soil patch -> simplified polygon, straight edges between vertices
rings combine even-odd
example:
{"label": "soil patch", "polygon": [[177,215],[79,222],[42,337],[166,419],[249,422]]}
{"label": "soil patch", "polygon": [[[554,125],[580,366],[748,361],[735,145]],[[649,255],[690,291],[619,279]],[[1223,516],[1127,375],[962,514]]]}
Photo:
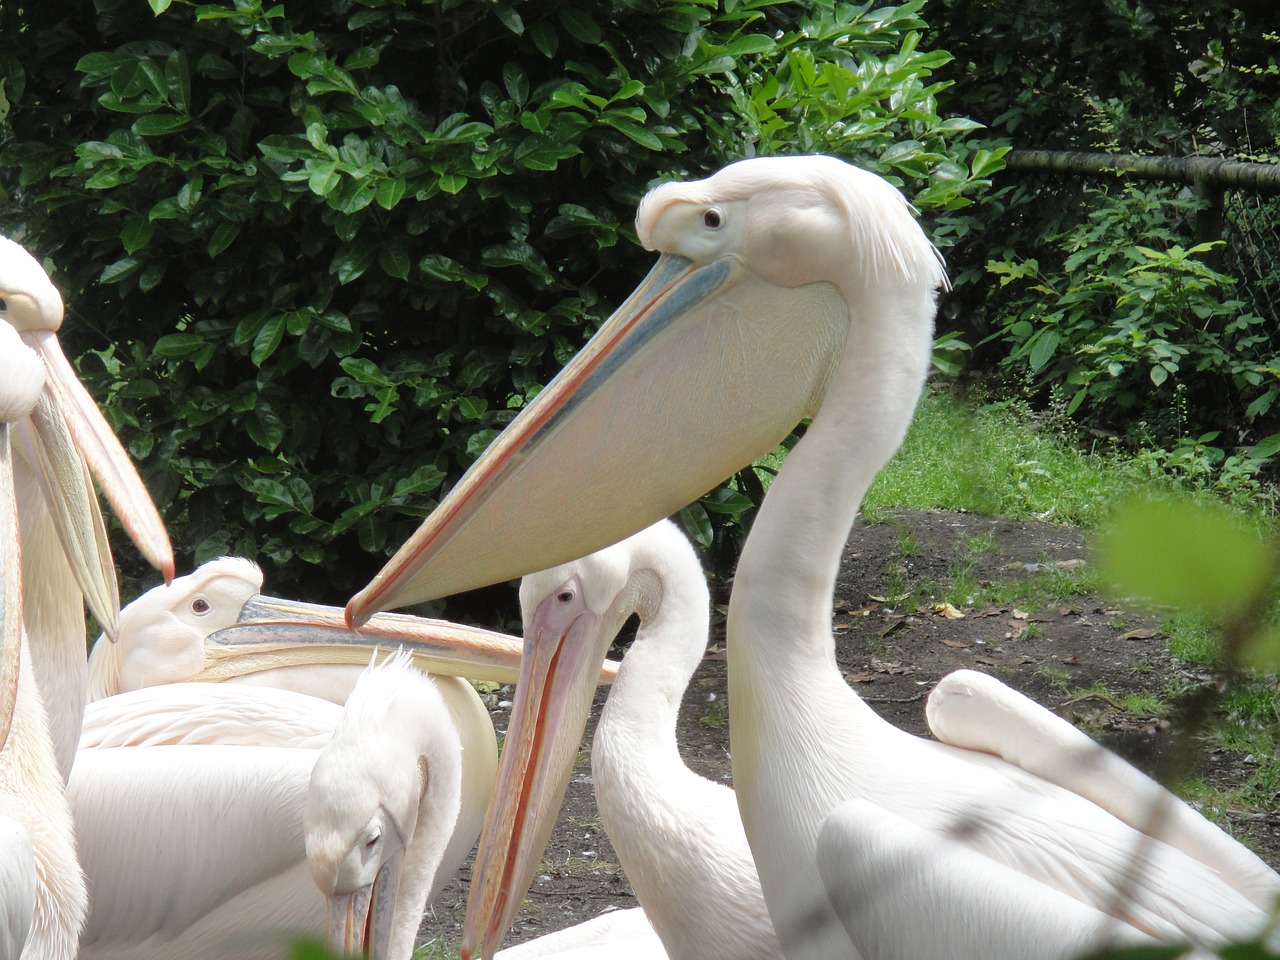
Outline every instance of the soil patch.
{"label": "soil patch", "polygon": [[[832,607],[838,663],[847,680],[889,723],[927,737],[923,700],[939,678],[961,666],[986,671],[1071,720],[1142,769],[1159,777],[1168,766],[1173,735],[1168,717],[1124,710],[1118,700],[1130,694],[1166,695],[1167,689],[1210,682],[1202,669],[1170,658],[1156,619],[1116,608],[1097,593],[1079,591],[1079,572],[1091,561],[1084,532],[1072,527],[942,511],[895,511],[878,522],[856,524],[843,559]],[[540,873],[507,940],[510,945],[566,927],[611,909],[638,905],[598,819],[586,753],[573,776]],[[678,733],[682,753],[690,768],[711,780],[731,784],[722,617],[706,655],[684,699]],[[471,869],[469,862],[424,917],[421,941],[433,940],[457,950]],[[1280,864],[1280,814],[1238,811],[1228,825],[1274,866]],[[1229,787],[1249,779],[1247,760],[1205,747],[1193,761],[1204,781]],[[500,691],[492,709],[496,730],[506,731],[511,690]],[[599,690],[587,730],[585,752],[608,690]],[[723,609],[729,584],[713,600]]]}

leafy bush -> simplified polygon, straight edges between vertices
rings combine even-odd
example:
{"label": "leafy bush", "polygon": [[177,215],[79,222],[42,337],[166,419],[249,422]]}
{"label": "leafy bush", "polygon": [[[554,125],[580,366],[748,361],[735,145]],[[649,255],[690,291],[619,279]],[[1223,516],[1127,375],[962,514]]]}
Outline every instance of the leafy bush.
{"label": "leafy bush", "polygon": [[[1280,315],[1275,309],[1277,207],[1248,196],[1255,223],[1243,223],[1243,203],[1228,202],[1226,244],[1210,251],[1198,246],[1208,235],[1190,228],[1196,205],[1175,188],[1123,186],[1121,182],[1019,172],[1001,176],[985,199],[981,230],[958,239],[949,255],[957,290],[948,303],[950,330],[976,343],[976,365],[1013,372],[1012,390],[1027,388],[1036,401],[1069,407],[1085,427],[1119,434],[1126,440],[1179,452],[1211,433],[1217,463],[1251,470],[1280,444],[1268,438],[1279,428],[1271,349]],[[985,124],[992,143],[1021,148],[1083,150],[1174,156],[1201,155],[1269,161],[1280,143],[1280,46],[1269,7],[1199,2],[1093,4],[1039,0],[1018,4],[975,4],[941,0],[928,11],[942,45],[956,56],[939,74],[955,82],[950,94],[959,111]]]}
{"label": "leafy bush", "polygon": [[[879,10],[839,3],[776,4],[759,0],[714,5],[636,0],[541,2],[350,0],[267,6],[256,0],[171,4],[166,0],[95,0],[96,16],[68,17],[57,3],[0,6],[0,30],[30,40],[0,52],[0,75],[11,110],[0,128],[0,224],[48,259],[72,309],[63,337],[164,507],[184,566],[230,550],[273,562],[272,588],[333,599],[369,577],[493,436],[584,341],[648,267],[630,226],[636,202],[654,179],[700,175],[744,154],[817,150],[841,153],[903,183],[925,214],[940,216],[943,236],[965,229],[962,209],[1000,165],[1000,151],[978,151],[965,140],[974,124],[939,114],[934,72],[948,56],[920,49],[922,0]],[[758,490],[725,488],[689,514],[701,539],[743,516]]]}
{"label": "leafy bush", "polygon": [[1035,258],[994,260],[987,267],[1003,288],[1000,336],[1007,351],[1001,363],[1035,391],[1062,391],[1067,414],[1081,413],[1089,422],[1140,443],[1167,444],[1194,432],[1204,444],[1230,429],[1237,443],[1274,433],[1276,400],[1280,395],[1280,363],[1265,320],[1231,295],[1234,281],[1205,263],[1210,244],[1190,244],[1173,214],[1182,213],[1184,224],[1195,203],[1161,187],[1145,189],[1127,185],[1110,191],[1090,190],[1094,205],[1080,225],[1053,238],[1047,264]]}

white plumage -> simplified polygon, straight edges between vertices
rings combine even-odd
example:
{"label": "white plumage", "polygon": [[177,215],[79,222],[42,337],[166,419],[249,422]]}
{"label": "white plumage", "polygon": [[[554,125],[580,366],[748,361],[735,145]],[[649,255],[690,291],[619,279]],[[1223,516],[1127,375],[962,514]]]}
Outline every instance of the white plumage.
{"label": "white plumage", "polygon": [[[1062,786],[990,754],[909,736],[882,721],[844,682],[834,662],[829,606],[839,559],[863,493],[903,439],[929,365],[936,290],[946,282],[939,260],[898,191],[880,178],[829,157],[743,160],[702,181],[658,186],[641,205],[636,232],[663,256],[641,287],[571,363],[504,432],[383,572],[347,606],[353,622],[391,603],[414,602],[583,554],[654,522],[769,450],[803,417],[813,418],[768,491],[738,565],[728,621],[730,728],[737,799],[775,929],[789,960],[858,956],[837,906],[867,877],[858,834],[838,832],[869,805],[905,822],[904,842],[919,834],[961,844],[997,878],[1013,873],[1078,903],[1087,915],[1114,914],[1133,927],[1119,935],[1211,944],[1260,931],[1280,884],[1264,867],[1254,868],[1256,898],[1190,851],[1145,834],[1091,801],[1079,783]],[[964,956],[953,926],[972,904],[971,884],[948,887],[936,870],[904,873],[902,882],[944,897],[929,917],[914,912],[910,895],[887,902],[876,919],[889,933],[908,930],[921,955]],[[1012,917],[1000,909],[978,917],[1003,932],[982,957],[1022,957],[1021,947],[1052,927],[1048,907]],[[844,842],[851,855],[819,874],[819,835]],[[489,559],[478,546],[504,524],[503,557]]]}

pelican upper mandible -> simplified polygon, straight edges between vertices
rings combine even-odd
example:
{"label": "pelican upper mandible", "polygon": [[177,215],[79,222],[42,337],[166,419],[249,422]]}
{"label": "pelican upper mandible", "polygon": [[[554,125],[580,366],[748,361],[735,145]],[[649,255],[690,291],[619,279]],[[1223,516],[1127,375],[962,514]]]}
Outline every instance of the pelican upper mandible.
{"label": "pelican upper mandible", "polygon": [[[929,366],[936,292],[947,282],[941,262],[898,190],[881,178],[831,157],[791,157],[742,160],[701,181],[662,184],[645,195],[636,218],[639,238],[663,256],[640,287],[568,366],[496,440],[390,563],[347,607],[353,623],[380,609],[495,581],[584,555],[666,516],[773,447],[803,417],[813,418],[766,494],[739,562],[727,623],[730,726],[737,800],[774,926],[788,960],[879,955],[848,912],[847,892],[865,881],[865,864],[849,863],[848,876],[818,871],[819,834],[829,831],[858,846],[856,832],[838,832],[867,803],[940,841],[956,842],[1004,878],[1011,872],[1040,908],[1014,915],[997,906],[979,919],[1011,935],[994,940],[1016,958],[1027,943],[1054,942],[1049,955],[1067,956],[1117,937],[1212,944],[1257,934],[1269,919],[1280,879],[1244,850],[1234,860],[1254,863],[1247,875],[1224,874],[1168,835],[1125,820],[1073,790],[993,754],[909,736],[886,723],[846,685],[835,664],[830,605],[839,559],[864,492],[903,440]],[[931,955],[964,956],[967,948],[951,932],[964,907],[939,900],[933,920],[910,909],[911,896],[888,902],[876,918],[890,929],[910,929],[918,948]],[[906,869],[905,889],[937,888],[938,875]],[[1040,936],[1065,925],[1079,932],[1068,942]],[[1055,907],[1074,903],[1069,921]]]}

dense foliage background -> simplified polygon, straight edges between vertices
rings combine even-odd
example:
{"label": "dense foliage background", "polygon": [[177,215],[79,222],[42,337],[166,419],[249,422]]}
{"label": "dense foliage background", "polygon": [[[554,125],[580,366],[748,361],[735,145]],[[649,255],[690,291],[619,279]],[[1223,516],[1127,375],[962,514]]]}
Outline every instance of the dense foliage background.
{"label": "dense foliage background", "polygon": [[[1171,469],[1241,479],[1252,473],[1280,448],[1276,263],[1280,256],[1280,206],[1266,193],[1228,192],[1222,226],[1214,226],[1205,195],[1181,185],[1098,177],[1045,176],[1009,170],[982,200],[982,230],[971,243],[949,255],[959,290],[949,305],[954,322],[980,350],[974,366],[1006,373],[1005,391],[1068,414],[1092,435],[1165,451]],[[1280,149],[1280,17],[1265,3],[1171,2],[958,3],[947,0],[927,7],[929,21],[955,59],[941,73],[955,81],[945,97],[948,106],[985,124],[989,134],[1017,148],[1087,150],[1172,157],[1207,156],[1274,164]]]}
{"label": "dense foliage background", "polygon": [[[272,589],[333,602],[364,583],[492,437],[582,343],[649,266],[630,226],[636,201],[654,180],[698,176],[750,154],[833,152],[902,184],[948,258],[958,289],[943,303],[938,368],[1002,373],[998,394],[1027,397],[1102,435],[1165,446],[1169,461],[1252,476],[1279,430],[1275,318],[1255,296],[1275,276],[1196,249],[1193,220],[1201,201],[1180,188],[1000,172],[1008,147],[1062,147],[1269,159],[1275,154],[1280,75],[1269,6],[1196,3],[916,0],[893,8],[832,2],[345,0],[273,5],[255,1],[98,0],[0,3],[0,227],[45,258],[70,307],[62,339],[128,445],[166,514],[184,568],[226,551],[260,558]],[[750,470],[685,513],[686,524],[727,568],[737,532],[761,490]]]}
{"label": "dense foliage background", "polygon": [[[0,60],[9,112],[0,134],[0,224],[48,260],[71,308],[63,337],[166,511],[183,567],[229,551],[264,559],[272,589],[340,600],[371,575],[489,440],[573,353],[649,267],[630,226],[638,198],[655,179],[698,176],[750,153],[834,151],[901,182],[923,211],[950,224],[1000,161],[966,142],[975,124],[939,113],[934,72],[949,56],[926,48],[920,0],[883,11],[841,3],[528,2],[350,0],[267,6],[256,0],[196,4],[138,0],[96,0],[93,17],[59,2],[0,6],[0,34],[12,39]],[[750,496],[728,487],[706,501],[713,513],[733,519],[750,508]],[[705,543],[714,535],[705,507],[686,518]]]}

